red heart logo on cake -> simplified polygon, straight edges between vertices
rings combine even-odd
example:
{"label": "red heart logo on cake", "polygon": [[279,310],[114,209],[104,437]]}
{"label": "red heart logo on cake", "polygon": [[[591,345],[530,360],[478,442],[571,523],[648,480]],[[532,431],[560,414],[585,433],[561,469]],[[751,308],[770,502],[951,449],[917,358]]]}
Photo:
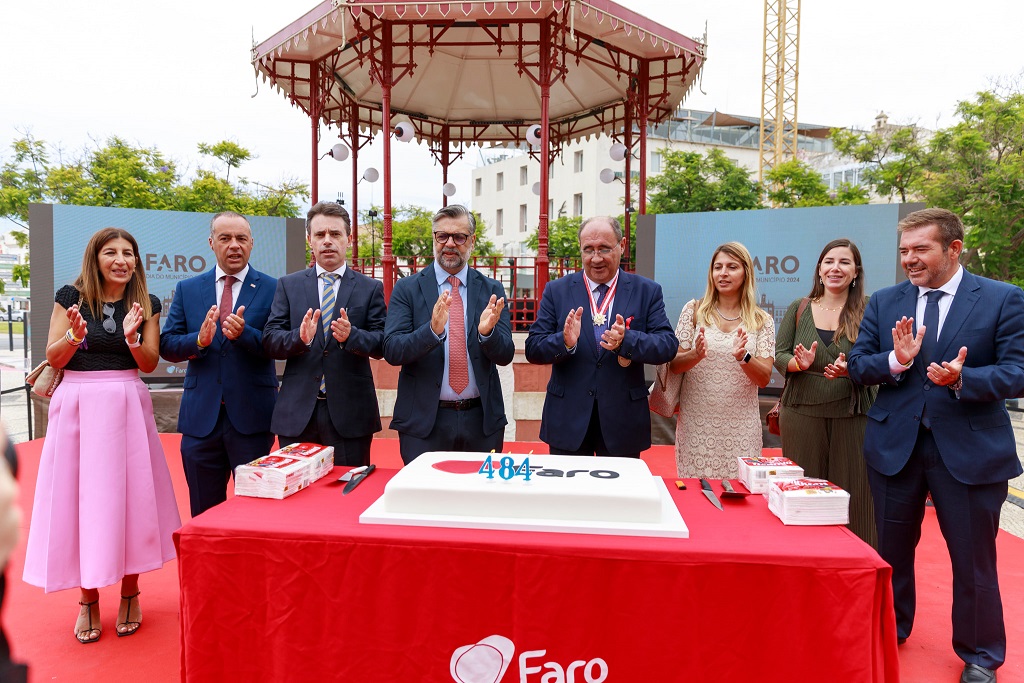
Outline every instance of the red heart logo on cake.
{"label": "red heart logo on cake", "polygon": [[478,473],[483,465],[484,461],[449,460],[447,461],[440,461],[432,465],[432,467],[441,471],[456,474],[461,474]]}

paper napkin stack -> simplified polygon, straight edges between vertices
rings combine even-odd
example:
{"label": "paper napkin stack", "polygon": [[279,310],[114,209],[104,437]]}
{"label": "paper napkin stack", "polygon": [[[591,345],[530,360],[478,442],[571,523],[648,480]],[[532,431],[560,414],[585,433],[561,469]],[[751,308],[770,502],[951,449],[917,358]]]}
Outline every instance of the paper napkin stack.
{"label": "paper napkin stack", "polygon": [[265,498],[283,499],[305,488],[331,471],[334,465],[333,456],[334,448],[308,443],[296,443],[277,450],[263,457],[235,469],[235,495]]}
{"label": "paper napkin stack", "polygon": [[850,497],[847,492],[826,480],[811,478],[788,479],[772,477],[769,483],[768,494],[768,508],[787,525],[822,525],[845,524],[849,523],[849,507]]}
{"label": "paper napkin stack", "polygon": [[738,479],[750,492],[766,494],[768,487],[768,481],[770,476],[777,476],[781,478],[798,478],[804,475],[804,469],[788,458],[782,457],[738,457],[739,474]]}

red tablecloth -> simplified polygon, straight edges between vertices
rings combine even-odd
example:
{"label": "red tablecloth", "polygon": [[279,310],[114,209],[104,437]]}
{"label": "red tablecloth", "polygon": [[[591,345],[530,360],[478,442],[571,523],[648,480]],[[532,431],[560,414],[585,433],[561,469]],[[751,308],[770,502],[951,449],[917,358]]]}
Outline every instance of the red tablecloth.
{"label": "red tablecloth", "polygon": [[234,498],[187,523],[176,536],[179,560],[183,680],[192,681],[305,681],[495,683],[495,677],[454,677],[451,668],[455,650],[495,634],[509,639],[515,650],[503,683],[729,681],[898,681],[899,672],[889,566],[846,529],[838,527],[784,527],[759,496],[724,501],[724,512],[713,508],[694,481],[685,492],[670,489],[690,530],[690,539],[648,538],[368,525],[359,524],[358,515],[380,495],[393,472],[380,470],[345,497],[334,475],[284,501]]}

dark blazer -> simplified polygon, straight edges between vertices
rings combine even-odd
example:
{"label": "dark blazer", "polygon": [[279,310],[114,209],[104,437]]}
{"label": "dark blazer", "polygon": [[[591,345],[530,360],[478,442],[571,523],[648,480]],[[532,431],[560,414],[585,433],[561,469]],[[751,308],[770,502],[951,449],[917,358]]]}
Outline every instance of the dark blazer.
{"label": "dark blazer", "polygon": [[[444,343],[438,341],[430,328],[431,315],[439,294],[435,269],[431,266],[398,281],[392,293],[385,330],[384,357],[390,365],[401,366],[397,395],[391,427],[397,431],[423,439],[429,435],[434,426],[445,362]],[[502,299],[505,295],[502,284],[469,267],[467,275],[466,312],[466,333],[469,358],[480,393],[483,412],[483,432],[489,436],[504,427],[507,423],[497,365],[507,365],[512,361],[515,351],[512,339],[508,306],[504,310],[488,338],[480,343],[477,327],[482,312],[492,294]]]}
{"label": "dark blazer", "polygon": [[971,485],[1004,482],[1022,473],[1012,428],[1004,400],[1024,393],[1024,292],[1018,287],[976,276],[964,270],[963,278],[944,321],[938,341],[939,357],[946,361],[953,360],[963,345],[968,349],[962,373],[963,387],[959,401],[949,388],[936,386],[927,378],[924,364],[916,361],[899,382],[889,373],[888,356],[893,347],[891,328],[900,317],[916,317],[918,288],[908,281],[878,291],[870,298],[857,340],[848,358],[849,376],[859,384],[881,384],[876,402],[869,411],[864,450],[868,465],[887,477],[898,473],[908,461],[918,436],[918,424],[925,404],[936,444],[948,470],[958,481]]}
{"label": "dark blazer", "polygon": [[320,307],[320,282],[313,267],[283,277],[279,280],[263,338],[264,348],[271,357],[287,361],[271,426],[274,433],[289,436],[298,435],[304,430],[313,414],[322,377],[326,374],[327,402],[333,425],[342,437],[349,438],[371,435],[381,429],[377,398],[368,358],[381,358],[386,309],[382,283],[355,271],[349,266],[340,282],[333,316],[337,318],[340,309],[345,308],[352,327],[351,336],[341,345],[330,334],[326,338],[321,324],[309,348],[300,338],[299,329],[306,311]]}
{"label": "dark blazer", "polygon": [[212,343],[204,349],[197,348],[198,333],[210,308],[218,303],[216,298],[215,269],[178,283],[160,336],[160,355],[169,362],[188,361],[178,422],[178,432],[198,438],[208,436],[215,427],[222,401],[231,424],[239,433],[252,434],[269,431],[277,393],[277,381],[274,362],[262,349],[262,331],[268,317],[277,280],[250,267],[241,287],[235,307],[244,306],[245,327],[240,337],[233,341],[226,338],[218,326]]}
{"label": "dark blazer", "polygon": [[[586,283],[582,271],[550,282],[544,291],[536,323],[531,326],[526,342],[526,357],[533,364],[553,364],[543,410],[540,438],[551,446],[565,450],[576,450],[582,445],[596,400],[605,444],[613,455],[636,453],[651,447],[648,389],[644,374],[644,365],[669,362],[676,354],[678,342],[665,312],[662,290],[657,282],[621,270],[611,313],[629,319],[629,327],[617,352],[610,352],[600,347],[595,340]],[[583,307],[580,337],[575,352],[571,355],[564,346],[563,330],[568,311]],[[621,367],[616,356],[631,360],[627,367]]]}

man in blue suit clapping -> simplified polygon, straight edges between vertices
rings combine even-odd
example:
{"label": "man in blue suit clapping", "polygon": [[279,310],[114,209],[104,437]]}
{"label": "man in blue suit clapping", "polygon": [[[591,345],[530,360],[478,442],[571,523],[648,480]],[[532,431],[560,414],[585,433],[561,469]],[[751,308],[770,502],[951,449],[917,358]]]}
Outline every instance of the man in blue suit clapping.
{"label": "man in blue suit clapping", "polygon": [[274,362],[263,350],[262,335],[276,288],[276,279],[248,266],[254,240],[247,218],[227,210],[212,217],[209,242],[218,262],[215,269],[178,283],[160,339],[160,355],[169,362],[188,361],[177,429],[182,433],[181,453],[190,495],[191,513],[193,517],[225,500],[227,480],[234,468],[267,454],[274,440],[269,427],[278,391]]}
{"label": "man in blue suit clapping", "polygon": [[875,508],[879,553],[891,566],[898,641],[903,643],[912,631],[916,601],[914,565],[927,494],[931,494],[940,528],[950,553],[953,578],[953,650],[965,662],[961,683],[995,682],[995,671],[1005,660],[1006,639],[996,567],[996,543],[1001,507],[1007,496],[1007,481],[1022,473],[1005,399],[1024,394],[1024,292],[1018,287],[973,275],[959,264],[965,229],[959,217],[945,209],[928,209],[909,214],[899,224],[901,264],[909,280],[877,292],[871,297],[848,361],[849,377],[858,384],[880,384],[878,398],[868,413],[864,450]]}
{"label": "man in blue suit clapping", "polygon": [[584,220],[578,234],[584,270],[552,281],[544,290],[536,323],[531,328],[525,344],[526,358],[532,363],[553,365],[543,408],[540,436],[550,447],[551,454],[637,457],[651,445],[651,422],[643,364],[661,364],[673,359],[679,344],[666,314],[661,286],[654,281],[618,269],[626,245],[619,222],[606,216]]}
{"label": "man in blue suit clapping", "polygon": [[433,215],[434,264],[396,283],[387,314],[383,355],[390,364],[402,367],[391,427],[399,432],[401,456],[406,464],[427,451],[501,451],[507,422],[497,366],[511,364],[515,352],[503,285],[468,265],[475,241],[476,217],[462,205],[449,205]]}

